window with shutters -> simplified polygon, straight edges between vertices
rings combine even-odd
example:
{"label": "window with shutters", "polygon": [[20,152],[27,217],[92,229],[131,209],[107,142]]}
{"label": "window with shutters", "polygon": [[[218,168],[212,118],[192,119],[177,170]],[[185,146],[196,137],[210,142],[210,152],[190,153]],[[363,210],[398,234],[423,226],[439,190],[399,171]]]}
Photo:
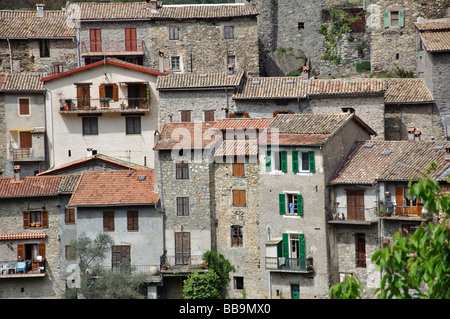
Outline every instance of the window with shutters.
{"label": "window with shutters", "polygon": [[170,27],[169,30],[169,40],[179,40],[179,28],[177,27]]}
{"label": "window with shutters", "polygon": [[347,189],[346,191],[347,203],[347,219],[350,220],[357,220],[364,221],[365,219],[365,215],[364,194],[364,190],[358,189]]}
{"label": "window with shutters", "polygon": [[232,175],[237,177],[241,177],[245,176],[245,163],[240,163],[236,157],[234,160],[234,162],[232,165]]}
{"label": "window with shutters", "polygon": [[365,234],[361,233],[357,233],[355,237],[356,239],[356,267],[359,268],[366,268],[366,243]]}
{"label": "window with shutters", "polygon": [[22,116],[27,116],[31,115],[30,106],[30,100],[27,98],[19,98],[19,115]]}
{"label": "window with shutters", "polygon": [[116,84],[101,84],[99,87],[99,98],[102,99],[106,98],[112,100],[110,101],[116,102],[119,100],[118,93],[118,85]]}
{"label": "window with shutters", "polygon": [[48,228],[48,212],[46,211],[24,211],[23,214],[23,228]]}
{"label": "window with shutters", "polygon": [[45,249],[45,243],[28,243],[26,244],[17,244],[17,261],[29,261],[28,266],[31,266],[31,272],[38,272],[41,270],[45,270],[45,256],[46,258]]}
{"label": "window with shutters", "polygon": [[243,245],[243,228],[244,227],[235,225],[231,227],[231,246],[234,247],[242,247]]}
{"label": "window with shutters", "polygon": [[89,107],[90,105],[90,84],[76,84],[77,90],[77,107],[80,108]]}
{"label": "window with shutters", "polygon": [[306,252],[305,235],[300,233],[282,233],[282,239],[281,246],[277,249],[278,259],[278,268],[281,269],[306,270],[307,266],[306,259]]}
{"label": "window with shutters", "polygon": [[180,113],[181,122],[191,122],[191,111],[189,110],[181,110]]}
{"label": "window with shutters", "polygon": [[106,231],[113,231],[115,230],[114,219],[114,211],[104,211],[103,214],[103,230]]}
{"label": "window with shutters", "polygon": [[190,254],[190,233],[188,232],[175,232],[175,264],[178,265],[185,265],[189,264]]}
{"label": "window with shutters", "polygon": [[72,208],[70,208],[65,209],[65,224],[75,224],[75,210]]}
{"label": "window with shutters", "polygon": [[119,271],[123,273],[128,273],[131,271],[130,267],[121,267],[121,265],[125,264],[125,265],[130,263],[131,261],[131,246],[129,245],[115,245],[111,247],[112,251],[112,267],[113,271],[121,270]]}
{"label": "window with shutters", "polygon": [[271,151],[271,156],[272,156],[271,160],[272,166],[273,171],[283,172],[287,172],[287,151]]}
{"label": "window with shutters", "polygon": [[384,21],[384,26],[385,28],[394,27],[404,27],[404,11],[400,10],[398,11],[388,11],[384,12],[384,17],[383,15]]}
{"label": "window with shutters", "polygon": [[181,162],[175,164],[176,166],[176,179],[189,179],[189,163],[181,161]]}
{"label": "window with shutters", "polygon": [[177,200],[177,216],[189,216],[189,197],[178,197]]}
{"label": "window with shutters", "polygon": [[242,206],[246,206],[246,191],[244,190],[232,190],[232,198],[233,206],[242,207]]}
{"label": "window with shutters", "polygon": [[125,28],[125,50],[128,51],[137,51],[137,41],[136,28]]}
{"label": "window with shutters", "polygon": [[227,39],[233,39],[234,37],[234,26],[225,26],[224,29],[224,38]]}
{"label": "window with shutters", "polygon": [[64,64],[66,63],[58,62],[54,62],[53,65],[53,73],[56,74],[63,73],[64,71]]}
{"label": "window with shutters", "polygon": [[89,30],[90,48],[90,52],[101,52],[102,50],[102,44],[101,33],[101,29],[91,29]]}
{"label": "window with shutters", "polygon": [[294,193],[280,193],[279,196],[279,215],[294,216],[303,216],[303,199],[302,194]]}
{"label": "window with shutters", "polygon": [[127,135],[132,134],[141,134],[141,117],[139,116],[127,116],[126,119],[126,133]]}
{"label": "window with shutters", "polygon": [[137,231],[139,230],[138,211],[136,210],[129,210],[131,211],[127,211],[127,230],[130,231]]}
{"label": "window with shutters", "polygon": [[19,144],[21,149],[28,148],[32,148],[32,133],[29,131],[23,131],[19,132]]}
{"label": "window with shutters", "polygon": [[204,111],[204,117],[206,122],[210,121],[214,121],[215,119],[215,111],[213,110],[206,110],[208,111]]}
{"label": "window with shutters", "polygon": [[313,151],[292,151],[292,166],[293,172],[301,172],[303,173],[308,172],[312,173],[315,172],[315,155]]}
{"label": "window with shutters", "polygon": [[98,117],[83,117],[82,120],[82,127],[83,135],[98,135]]}

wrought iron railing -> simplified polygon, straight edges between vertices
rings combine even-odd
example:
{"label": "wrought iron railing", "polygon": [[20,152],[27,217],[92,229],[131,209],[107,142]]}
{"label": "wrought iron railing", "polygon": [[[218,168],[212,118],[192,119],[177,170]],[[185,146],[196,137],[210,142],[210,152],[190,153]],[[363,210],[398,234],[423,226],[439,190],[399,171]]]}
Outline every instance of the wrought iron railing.
{"label": "wrought iron railing", "polygon": [[275,257],[265,257],[265,263],[266,269],[273,270],[280,270],[303,271],[313,271],[313,258],[297,258]]}
{"label": "wrought iron railing", "polygon": [[60,102],[61,106],[59,110],[64,111],[91,110],[107,110],[122,109],[126,110],[133,109],[150,109],[150,99],[146,98],[120,98],[114,99],[106,98],[84,99],[75,98],[73,99],[61,99]]}
{"label": "wrought iron railing", "polygon": [[139,41],[115,40],[102,40],[104,39],[96,41],[81,41],[81,53],[104,52],[131,52],[144,51],[145,45],[143,40]]}

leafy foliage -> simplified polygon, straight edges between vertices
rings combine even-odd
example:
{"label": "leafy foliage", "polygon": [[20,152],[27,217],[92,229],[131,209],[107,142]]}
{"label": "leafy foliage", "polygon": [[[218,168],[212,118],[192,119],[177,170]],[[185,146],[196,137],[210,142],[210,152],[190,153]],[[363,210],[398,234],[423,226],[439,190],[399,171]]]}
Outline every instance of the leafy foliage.
{"label": "leafy foliage", "polygon": [[83,235],[78,239],[71,242],[70,246],[74,249],[75,253],[79,260],[79,265],[81,272],[85,272],[88,268],[99,263],[104,259],[106,254],[110,249],[114,242],[111,236],[105,233],[101,233],[93,240]]}
{"label": "leafy foliage", "polygon": [[348,275],[346,275],[344,281],[340,283],[337,283],[332,286],[330,290],[330,296],[334,297],[338,299],[357,299],[361,298],[360,293],[360,288],[361,286],[359,280],[352,277]]}

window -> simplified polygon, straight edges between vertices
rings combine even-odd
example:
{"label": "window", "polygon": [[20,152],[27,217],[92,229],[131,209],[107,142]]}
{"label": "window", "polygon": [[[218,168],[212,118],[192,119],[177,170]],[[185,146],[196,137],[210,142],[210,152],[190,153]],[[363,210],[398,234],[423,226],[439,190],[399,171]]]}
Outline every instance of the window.
{"label": "window", "polygon": [[227,58],[227,66],[230,67],[234,67],[236,63],[236,56],[234,55],[228,55]]}
{"label": "window", "polygon": [[268,150],[266,153],[266,171],[270,172],[272,169],[275,171],[287,172],[287,152],[285,151],[272,151]]}
{"label": "window", "polygon": [[30,115],[30,102],[28,98],[20,98],[19,101],[19,115],[22,116],[26,115],[24,116]]}
{"label": "window", "polygon": [[234,206],[246,206],[246,191],[244,190],[232,190],[233,207]]}
{"label": "window", "polygon": [[300,233],[283,233],[279,248],[277,253],[278,257],[285,257],[283,258],[278,258],[279,263],[278,268],[282,268],[303,270],[307,270],[306,256],[306,252],[305,235]]}
{"label": "window", "polygon": [[214,121],[215,119],[215,111],[213,110],[206,110],[208,111],[204,111],[204,115],[205,119],[206,122],[210,121]]}
{"label": "window", "polygon": [[130,271],[129,267],[124,267],[122,270],[120,266],[123,262],[128,263],[131,261],[131,246],[129,245],[114,245],[116,246],[112,246],[112,252],[111,250],[112,260],[112,268],[113,270]]}
{"label": "window", "polygon": [[191,111],[189,110],[183,110],[181,111],[180,112],[181,122],[190,122],[191,120]]}
{"label": "window", "polygon": [[74,224],[75,222],[75,210],[73,209],[65,209],[65,224]]}
{"label": "window", "polygon": [[179,28],[177,27],[170,27],[169,30],[169,40],[179,40]]}
{"label": "window", "polygon": [[350,220],[359,220],[364,221],[365,219],[365,215],[364,194],[364,190],[360,189],[348,189],[346,190],[347,200],[347,219]]}
{"label": "window", "polygon": [[106,231],[113,231],[115,230],[114,221],[114,211],[104,211],[103,214],[103,230]]}
{"label": "window", "polygon": [[225,26],[224,29],[224,35],[225,39],[233,39],[234,37],[234,26]]}
{"label": "window", "polygon": [[231,246],[234,247],[242,247],[243,245],[243,231],[242,226],[232,226],[231,229]]}
{"label": "window", "polygon": [[178,197],[177,200],[177,216],[189,216],[189,198],[187,197]]}
{"label": "window", "polygon": [[17,261],[23,261],[27,260],[30,261],[31,265],[33,271],[38,271],[40,267],[44,267],[45,251],[45,243],[33,243],[29,244],[17,244]]}
{"label": "window", "polygon": [[64,71],[64,63],[53,63],[53,73],[56,74],[63,73]]}
{"label": "window", "polygon": [[412,216],[419,216],[423,208],[423,202],[421,198],[417,198],[414,196],[411,200],[409,192],[409,188],[407,187],[395,186],[395,195],[396,209],[395,211],[397,215]]}
{"label": "window", "polygon": [[293,172],[309,172],[314,173],[315,171],[315,156],[314,151],[292,151],[292,166]]}
{"label": "window", "polygon": [[385,28],[392,27],[404,27],[404,11],[387,11],[385,12],[384,13],[384,26]]}
{"label": "window", "polygon": [[68,260],[74,260],[76,257],[75,251],[74,247],[73,247],[69,245],[65,245],[65,259]]}
{"label": "window", "polygon": [[83,117],[82,119],[82,123],[83,135],[98,135],[98,117]]}
{"label": "window", "polygon": [[139,116],[133,117],[129,116],[127,117],[126,118],[126,134],[141,134],[141,117]]}
{"label": "window", "polygon": [[279,214],[282,215],[303,216],[303,199],[301,194],[293,193],[280,193],[279,196]]}
{"label": "window", "polygon": [[138,221],[138,211],[133,210],[131,211],[127,211],[127,230],[130,231],[137,231],[139,230]]}
{"label": "window", "polygon": [[183,161],[179,163],[176,163],[176,179],[189,179],[189,163],[183,162]]}
{"label": "window", "polygon": [[77,90],[77,107],[80,108],[89,107],[90,105],[90,84],[76,84]]}
{"label": "window", "polygon": [[359,268],[366,268],[366,247],[365,234],[357,233],[356,236],[356,267]]}
{"label": "window", "polygon": [[101,52],[102,50],[101,30],[102,29],[91,29],[89,30],[90,40],[90,52]]}
{"label": "window", "polygon": [[249,118],[249,113],[243,112],[236,112],[234,113],[230,113],[228,114],[228,118]]}
{"label": "window", "polygon": [[306,27],[305,26],[304,22],[298,22],[298,30],[302,30]]}
{"label": "window", "polygon": [[23,214],[23,228],[47,228],[48,226],[48,212],[46,211],[24,211]]}
{"label": "window", "polygon": [[32,147],[32,135],[30,131],[20,131],[19,134],[19,144],[21,149],[31,149]]}
{"label": "window", "polygon": [[137,43],[136,28],[125,28],[125,50],[128,51],[137,51]]}
{"label": "window", "polygon": [[46,39],[42,39],[39,41],[40,55],[41,58],[50,57],[50,40]]}
{"label": "window", "polygon": [[180,57],[178,56],[172,56],[171,59],[171,70],[174,71],[179,71],[180,69]]}
{"label": "window", "polygon": [[234,289],[241,290],[244,288],[244,277],[239,277],[235,276],[234,279]]}
{"label": "window", "polygon": [[238,161],[236,157],[235,160],[233,164],[232,165],[232,175],[235,176],[240,177],[245,176],[245,163],[238,163]]}
{"label": "window", "polygon": [[178,265],[185,265],[189,264],[190,258],[190,233],[188,232],[175,232],[175,264]]}
{"label": "window", "polygon": [[99,97],[100,99],[107,98],[113,101],[117,102],[118,100],[118,85],[116,84],[103,84],[99,86]]}

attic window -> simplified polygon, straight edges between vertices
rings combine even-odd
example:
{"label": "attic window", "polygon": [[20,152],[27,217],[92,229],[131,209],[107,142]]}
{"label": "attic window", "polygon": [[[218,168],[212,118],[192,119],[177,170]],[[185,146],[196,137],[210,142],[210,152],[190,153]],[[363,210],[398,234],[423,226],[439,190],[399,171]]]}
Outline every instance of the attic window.
{"label": "attic window", "polygon": [[200,74],[199,77],[207,77],[207,74]]}
{"label": "attic window", "polygon": [[137,179],[140,181],[141,181],[145,180],[146,176],[144,175],[139,175]]}
{"label": "attic window", "polygon": [[391,153],[391,151],[390,150],[386,150],[381,153],[383,155],[390,155]]}
{"label": "attic window", "polygon": [[373,143],[366,143],[364,146],[364,147],[369,148],[373,147]]}
{"label": "attic window", "polygon": [[290,83],[288,84],[295,82],[292,80],[286,80],[286,83]]}
{"label": "attic window", "polygon": [[441,150],[445,147],[441,145],[439,146],[435,146],[434,149],[437,150]]}
{"label": "attic window", "polygon": [[252,84],[258,84],[261,82],[258,80],[254,80],[253,79]]}

